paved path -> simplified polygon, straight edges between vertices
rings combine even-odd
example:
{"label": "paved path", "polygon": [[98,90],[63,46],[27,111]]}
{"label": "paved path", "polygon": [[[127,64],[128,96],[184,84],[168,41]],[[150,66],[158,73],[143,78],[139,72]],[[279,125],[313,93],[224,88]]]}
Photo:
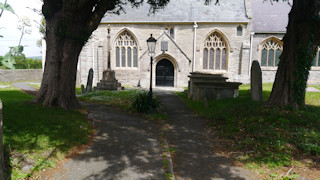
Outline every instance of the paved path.
{"label": "paved path", "polygon": [[173,146],[176,151],[173,159],[175,175],[176,179],[199,179],[203,180],[210,179],[239,179],[237,180],[246,179],[257,179],[247,170],[233,166],[230,160],[213,152],[214,142],[208,138],[208,134],[206,134],[205,121],[202,119],[195,116],[191,110],[175,95],[165,94],[163,93],[157,96],[165,107],[165,110],[168,115],[168,119],[165,131],[165,136],[170,146]]}
{"label": "paved path", "polygon": [[24,91],[36,91],[39,90],[29,85],[31,83],[35,83],[33,82],[15,82],[17,83],[12,83],[13,86],[20,89]]}
{"label": "paved path", "polygon": [[62,171],[54,176],[54,179],[68,180],[95,179],[93,180],[106,179],[165,179],[165,172],[162,167],[162,150],[159,141],[159,127],[155,124],[151,122],[134,115],[114,110],[104,105],[87,105],[89,112],[89,119],[93,120],[94,124],[97,128],[97,133],[92,145],[88,147],[78,156],[65,164]]}
{"label": "paved path", "polygon": [[[97,129],[97,133],[91,145],[85,148],[79,155],[64,163],[61,170],[41,179],[77,180],[86,179],[102,180],[103,179],[165,179],[165,171],[163,168],[162,150],[159,141],[160,127],[155,123],[125,112],[112,109],[108,106],[95,104],[84,103],[88,108],[89,112],[88,117]],[[227,158],[218,155],[213,152],[214,142],[210,140],[205,127],[205,121],[195,116],[189,108],[175,96],[169,93],[158,92],[160,100],[163,104],[169,119],[164,127],[164,136],[168,141],[170,146],[174,147],[176,151],[173,159],[175,176],[177,180],[184,179],[199,179],[203,180],[210,179],[257,179],[247,170],[236,167]],[[30,91],[30,89],[25,89],[23,84],[14,85],[26,91]]]}

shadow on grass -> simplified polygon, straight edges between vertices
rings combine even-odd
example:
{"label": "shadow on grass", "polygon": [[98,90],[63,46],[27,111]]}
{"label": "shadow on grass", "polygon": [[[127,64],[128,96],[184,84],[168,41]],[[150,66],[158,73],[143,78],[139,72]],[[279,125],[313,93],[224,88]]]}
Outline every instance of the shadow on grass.
{"label": "shadow on grass", "polygon": [[175,152],[173,156],[174,168],[178,179],[210,179],[214,178],[231,179],[244,179],[253,178],[251,173],[245,170],[237,168],[232,162],[231,160],[225,157],[214,153],[215,142],[212,141],[208,136],[206,126],[206,122],[202,119],[194,115],[187,106],[174,95],[159,95],[160,101],[164,104],[168,118],[167,125],[164,131],[165,136],[167,139],[169,144],[174,148]]}
{"label": "shadow on grass", "polygon": [[[219,136],[225,139],[229,142],[228,147],[231,151],[239,151],[236,157],[240,161],[250,164],[256,164],[265,165],[271,167],[288,166],[294,164],[296,160],[307,157],[313,159],[315,163],[319,163],[319,159],[316,157],[320,155],[320,108],[319,104],[320,98],[320,93],[315,94],[311,93],[307,93],[306,102],[313,102],[317,100],[318,104],[308,105],[302,110],[296,111],[289,108],[283,109],[279,109],[275,107],[271,108],[264,107],[263,102],[257,102],[251,101],[249,90],[250,86],[242,86],[239,92],[239,97],[234,99],[214,100],[208,102],[208,108],[206,108],[202,102],[191,101],[181,94],[180,95],[190,107],[202,116],[206,118],[210,126],[214,128]],[[268,86],[263,92],[263,98],[265,102],[270,95],[271,85],[266,85]],[[310,101],[312,97],[314,101]]]}
{"label": "shadow on grass", "polygon": [[[57,108],[46,108],[36,104],[28,103],[32,100],[33,96],[15,90],[5,91],[1,90],[0,93],[0,97],[3,102],[4,145],[6,150],[12,155],[17,154],[22,157],[10,157],[13,158],[28,158],[32,162],[45,159],[48,155],[49,152],[55,149],[59,152],[66,153],[70,148],[80,144],[84,144],[87,143],[88,135],[91,131],[91,127],[84,114],[74,111],[67,111]],[[12,164],[18,168],[19,164]]]}

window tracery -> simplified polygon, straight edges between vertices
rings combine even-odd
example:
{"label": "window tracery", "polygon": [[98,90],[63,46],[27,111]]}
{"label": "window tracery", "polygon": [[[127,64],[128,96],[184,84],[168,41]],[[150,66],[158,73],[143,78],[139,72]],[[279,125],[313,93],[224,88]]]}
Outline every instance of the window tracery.
{"label": "window tracery", "polygon": [[116,67],[138,67],[138,53],[137,44],[133,37],[129,32],[125,31],[123,32],[122,32],[116,40],[115,46],[116,56]]}
{"label": "window tracery", "polygon": [[283,43],[278,39],[273,37],[266,40],[261,44],[260,45],[260,58],[261,66],[264,67],[277,67],[280,59],[279,58],[282,52],[283,48]]}
{"label": "window tracery", "polygon": [[203,69],[216,70],[226,70],[227,68],[227,45],[225,40],[222,36],[222,35],[217,32],[214,32],[206,39],[204,43],[203,58]]}

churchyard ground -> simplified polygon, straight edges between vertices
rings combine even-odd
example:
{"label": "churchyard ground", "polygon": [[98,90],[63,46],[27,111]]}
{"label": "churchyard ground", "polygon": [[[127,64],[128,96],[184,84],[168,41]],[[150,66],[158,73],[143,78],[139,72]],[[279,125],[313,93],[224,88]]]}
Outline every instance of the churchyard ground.
{"label": "churchyard ground", "polygon": [[0,97],[3,103],[4,131],[4,143],[6,162],[6,168],[8,175],[12,177],[13,180],[17,179],[21,179],[29,177],[37,177],[38,172],[54,166],[56,161],[64,158],[70,150],[76,146],[88,143],[89,137],[92,132],[92,128],[86,117],[85,111],[81,112],[77,111],[67,111],[57,108],[46,108],[39,105],[31,104],[32,96],[22,92],[17,89],[12,87],[10,83],[0,83]]}
{"label": "churchyard ground", "polygon": [[[320,175],[320,92],[306,92],[306,106],[303,110],[297,111],[291,108],[281,109],[270,107],[264,107],[263,102],[253,102],[250,98],[250,85],[241,85],[239,91],[239,97],[234,99],[217,100],[208,102],[207,108],[203,102],[198,102],[188,99],[184,93],[178,93],[179,97],[192,109],[199,115],[205,118],[214,136],[218,136],[217,148],[223,154],[232,158],[241,165],[253,170],[264,179],[274,179],[306,177],[318,180]],[[265,102],[270,94],[272,88],[272,84],[263,84],[263,98]],[[319,85],[314,87],[319,88]]]}
{"label": "churchyard ground", "polygon": [[[241,85],[239,98],[214,101],[209,101],[207,108],[203,103],[189,100],[184,93],[178,93],[179,97],[192,109],[199,115],[205,118],[210,129],[217,142],[216,150],[221,154],[231,158],[240,166],[244,166],[254,171],[264,179],[272,178],[276,179],[304,177],[315,179],[320,177],[320,93],[315,92],[306,94],[307,107],[300,111],[289,109],[265,108],[261,102],[254,102],[250,101],[249,85]],[[63,159],[72,148],[88,142],[88,137],[92,132],[92,128],[86,119],[86,115],[77,111],[66,111],[54,108],[44,108],[38,105],[30,104],[31,96],[11,87],[0,88],[0,97],[3,101],[5,122],[4,138],[7,160],[11,166],[9,173],[13,175],[13,180],[30,176],[37,177],[38,172],[54,166],[56,161]],[[109,104],[115,108],[130,111],[131,97],[140,92],[138,90],[94,92],[84,95],[79,95],[78,98],[82,100]],[[263,84],[263,91],[264,102],[268,97],[273,84]],[[151,115],[151,119],[166,120],[166,115],[161,112]],[[10,83],[1,83],[1,86],[10,86]],[[319,88],[320,86],[313,86]]]}

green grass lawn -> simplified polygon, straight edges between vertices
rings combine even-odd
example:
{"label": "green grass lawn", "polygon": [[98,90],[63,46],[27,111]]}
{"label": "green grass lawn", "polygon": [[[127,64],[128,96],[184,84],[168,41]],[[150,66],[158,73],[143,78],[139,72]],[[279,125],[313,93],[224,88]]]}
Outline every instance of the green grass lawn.
{"label": "green grass lawn", "polygon": [[[8,172],[12,174],[12,179],[16,179],[25,178],[43,169],[54,165],[55,158],[63,158],[70,149],[78,145],[87,143],[89,134],[92,132],[92,128],[85,115],[77,111],[68,111],[57,108],[46,108],[39,105],[29,104],[33,97],[33,96],[23,93],[13,88],[2,88],[0,91],[0,98],[3,103],[4,145],[6,152],[6,156],[9,160],[11,167]],[[24,164],[32,164],[32,169],[26,171],[21,170]]]}
{"label": "green grass lawn", "polygon": [[[307,157],[316,158],[320,158],[320,93],[306,93],[306,102],[308,105],[305,109],[298,111],[287,109],[281,110],[277,108],[268,108],[264,107],[262,102],[253,102],[250,98],[250,85],[241,85],[239,91],[239,97],[233,99],[215,100],[208,101],[207,109],[202,101],[193,101],[187,98],[184,93],[177,94],[196,112],[207,119],[208,123],[218,134],[221,138],[226,140],[229,151],[239,152],[233,157],[239,161],[244,163],[249,167],[260,169],[264,167],[271,169],[287,166],[298,165],[300,160]],[[266,100],[269,96],[272,88],[272,84],[263,84],[263,99]]]}
{"label": "green grass lawn", "polygon": [[120,107],[126,110],[129,110],[130,108],[131,103],[138,93],[143,92],[140,90],[134,90],[114,91],[92,91],[88,93],[84,94],[81,94],[81,92],[78,88],[77,91],[77,96],[79,100],[81,100],[91,102],[96,102],[115,106]]}
{"label": "green grass lawn", "polygon": [[[130,112],[135,113],[132,107],[133,101],[137,98],[139,94],[144,93],[145,93],[145,91],[138,89],[130,89],[119,91],[93,91],[85,94],[81,94],[81,92],[80,88],[77,88],[77,96],[79,100],[91,102],[101,103],[125,110],[126,111]],[[161,112],[161,105],[160,103],[160,108],[157,108],[155,112],[147,113],[139,112],[139,114],[149,119],[159,121],[163,121],[167,119],[167,115]],[[155,102],[156,100],[158,104],[159,102],[156,96],[154,95],[153,96]],[[146,106],[142,102],[141,106]]]}

